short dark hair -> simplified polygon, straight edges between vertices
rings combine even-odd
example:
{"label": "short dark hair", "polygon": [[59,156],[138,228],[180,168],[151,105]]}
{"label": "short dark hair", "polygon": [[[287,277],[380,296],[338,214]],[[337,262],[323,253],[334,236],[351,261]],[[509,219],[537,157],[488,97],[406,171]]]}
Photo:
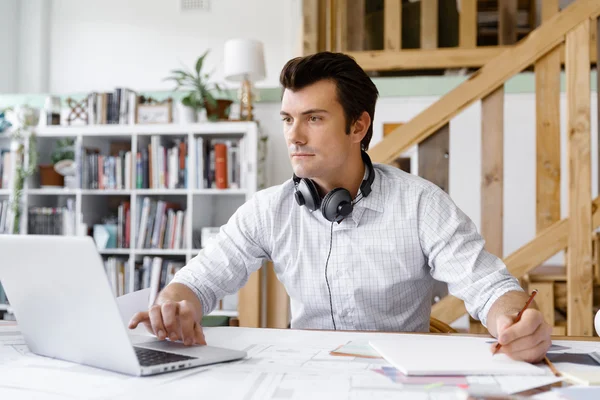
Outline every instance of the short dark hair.
{"label": "short dark hair", "polygon": [[366,152],[373,134],[373,124],[376,101],[379,93],[375,85],[370,78],[352,57],[342,53],[320,52],[306,56],[294,58],[288,61],[283,68],[280,75],[280,83],[284,89],[299,90],[321,80],[332,80],[336,85],[336,91],[338,99],[344,111],[346,123],[346,133],[350,135],[350,126],[355,123],[365,110],[371,118],[371,124],[361,142],[361,146]]}

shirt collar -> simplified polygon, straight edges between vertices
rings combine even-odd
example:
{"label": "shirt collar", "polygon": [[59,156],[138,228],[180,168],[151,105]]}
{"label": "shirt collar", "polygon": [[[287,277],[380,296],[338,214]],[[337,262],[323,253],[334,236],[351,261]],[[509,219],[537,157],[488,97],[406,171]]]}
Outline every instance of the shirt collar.
{"label": "shirt collar", "polygon": [[[380,172],[374,167],[373,172],[375,175],[371,188],[371,192],[368,196],[361,199],[362,194],[359,189],[359,193],[357,196],[358,201],[354,204],[351,218],[354,223],[354,226],[358,226],[362,216],[365,210],[368,209],[378,212],[383,212],[384,209],[383,204],[383,200],[385,196],[383,192],[382,177]],[[368,171],[366,169],[363,181],[367,176]]]}
{"label": "shirt collar", "polygon": [[[382,177],[378,170],[374,166],[373,170],[374,176],[373,182],[371,186],[371,192],[368,196],[361,199],[363,193],[359,190],[357,197],[359,201],[355,203],[354,208],[360,208],[358,207],[367,208],[379,212],[383,212],[383,203],[384,193],[382,192],[383,186],[381,183]],[[363,180],[367,178],[368,171],[369,170],[365,169],[365,174]]]}

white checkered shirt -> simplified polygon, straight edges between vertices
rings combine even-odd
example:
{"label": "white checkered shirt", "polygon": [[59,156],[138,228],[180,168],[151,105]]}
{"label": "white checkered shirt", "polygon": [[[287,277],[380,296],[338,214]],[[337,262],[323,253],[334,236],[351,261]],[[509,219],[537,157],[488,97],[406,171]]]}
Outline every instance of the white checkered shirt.
{"label": "white checkered shirt", "polygon": [[[371,194],[355,204],[352,214],[339,224],[333,223],[333,243],[327,271],[332,298],[333,312],[337,329],[428,332],[434,279],[447,282],[450,294],[464,300],[468,312],[485,325],[488,312],[496,299],[508,291],[522,289],[500,259],[484,250],[484,241],[469,218],[458,208],[446,193],[430,182],[387,165],[374,163],[375,175]],[[227,224],[222,227],[216,239],[175,276],[173,281],[185,284],[195,292],[201,301],[205,315],[212,311],[220,299],[239,290],[247,281],[250,274],[260,268],[264,259],[272,259],[277,275],[291,297],[292,328],[333,329],[329,295],[325,278],[325,264],[329,250],[331,223],[318,211],[312,212],[294,200],[294,185],[291,179],[284,183],[258,192],[235,212]]]}

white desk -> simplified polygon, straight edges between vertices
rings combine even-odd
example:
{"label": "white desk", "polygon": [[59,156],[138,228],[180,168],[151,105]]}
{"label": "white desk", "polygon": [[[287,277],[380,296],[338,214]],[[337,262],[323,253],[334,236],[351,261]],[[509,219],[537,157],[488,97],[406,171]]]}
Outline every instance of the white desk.
{"label": "white desk", "polygon": [[[276,399],[365,399],[372,400],[384,398],[435,399],[457,399],[456,393],[443,392],[438,389],[427,391],[407,388],[373,371],[388,363],[380,359],[331,356],[330,351],[349,341],[366,341],[383,337],[389,338],[390,334],[373,333],[282,330],[223,327],[205,329],[207,342],[212,345],[246,350],[250,356],[246,360],[149,377],[135,378],[66,362],[48,359],[30,354],[15,326],[0,326],[0,378],[0,399],[34,398],[39,399],[77,398],[82,399],[188,399],[208,398],[253,400]],[[571,345],[581,343],[585,347],[591,343],[571,341]],[[591,342],[592,346],[599,346],[600,342]]]}

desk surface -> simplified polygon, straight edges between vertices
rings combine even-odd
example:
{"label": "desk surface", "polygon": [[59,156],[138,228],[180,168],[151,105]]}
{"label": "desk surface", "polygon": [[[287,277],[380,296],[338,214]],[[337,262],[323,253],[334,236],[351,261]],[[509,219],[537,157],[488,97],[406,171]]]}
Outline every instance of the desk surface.
{"label": "desk surface", "polygon": [[[384,360],[333,356],[328,352],[350,341],[358,343],[381,338],[389,338],[394,333],[362,332],[342,332],[218,327],[205,329],[206,338],[209,345],[240,349],[248,352],[249,357],[242,361],[142,378],[134,378],[81,365],[31,355],[22,340],[18,338],[17,326],[0,325],[0,398],[22,398],[28,390],[42,400],[68,397],[87,398],[135,399],[194,398],[204,394],[207,398],[219,398],[252,400],[309,398],[313,400],[346,398],[375,400],[379,398],[458,399],[463,394],[452,388],[437,388],[425,390],[396,383],[384,376],[373,371],[389,365]],[[574,348],[580,346],[580,351],[600,350],[600,338],[577,338],[563,343],[557,336],[555,342]],[[496,381],[498,385],[518,385],[519,376],[516,381]],[[139,342],[145,338],[137,336],[132,339]],[[487,335],[467,335],[482,337]]]}

